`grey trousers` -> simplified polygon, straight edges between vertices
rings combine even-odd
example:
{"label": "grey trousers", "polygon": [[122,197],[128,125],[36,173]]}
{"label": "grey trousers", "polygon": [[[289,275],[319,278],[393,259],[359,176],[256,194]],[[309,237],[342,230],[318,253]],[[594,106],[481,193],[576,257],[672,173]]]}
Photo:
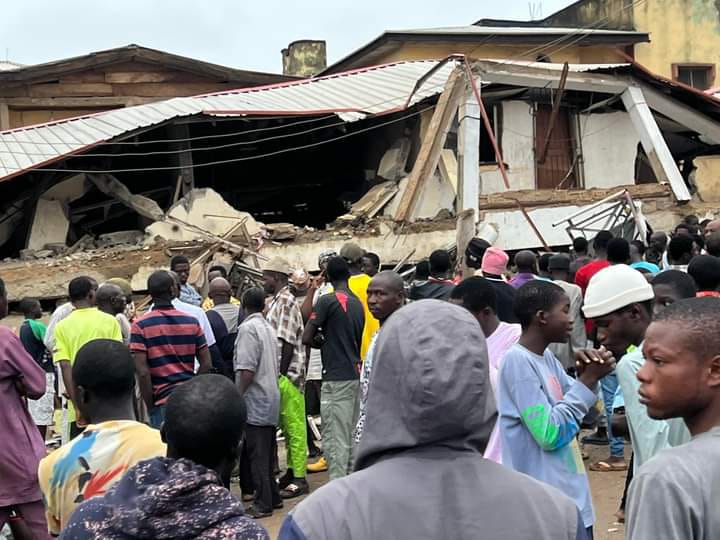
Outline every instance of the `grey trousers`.
{"label": "grey trousers", "polygon": [[321,400],[322,434],[322,440],[324,455],[327,460],[330,480],[340,478],[348,474],[352,467],[352,449],[353,441],[352,436],[358,417],[358,402],[359,380],[350,381],[323,381]]}

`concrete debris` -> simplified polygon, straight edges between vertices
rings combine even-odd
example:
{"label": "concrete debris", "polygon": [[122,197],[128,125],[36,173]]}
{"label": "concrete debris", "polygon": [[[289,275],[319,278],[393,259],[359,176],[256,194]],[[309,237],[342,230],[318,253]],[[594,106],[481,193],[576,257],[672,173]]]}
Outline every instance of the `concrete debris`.
{"label": "concrete debris", "polygon": [[88,177],[103,193],[116,199],[123,204],[145,218],[155,221],[163,219],[164,215],[162,210],[156,202],[142,195],[132,194],[125,185],[110,174],[89,174]]}
{"label": "concrete debris", "polygon": [[82,237],[74,244],[66,250],[65,254],[71,255],[78,252],[87,250],[95,247],[95,243],[94,239],[91,235],[87,234]]}
{"label": "concrete debris", "polygon": [[398,186],[396,182],[392,181],[387,181],[373,187],[359,200],[353,204],[349,213],[337,219],[344,223],[352,223],[358,220],[366,220],[371,219],[381,212],[386,205],[393,199],[398,191]]}
{"label": "concrete debris", "polygon": [[288,223],[273,223],[271,224],[266,224],[264,227],[267,233],[267,238],[274,241],[293,240],[298,236],[298,229],[295,225]]}
{"label": "concrete debris", "polygon": [[[442,209],[447,210],[454,215],[454,210],[456,194],[452,185],[447,181],[443,180],[442,176],[436,171],[428,180],[422,183],[419,194],[409,217],[409,221],[424,219],[433,219]],[[403,178],[400,182],[398,192],[391,201],[387,204],[383,210],[383,215],[391,217],[395,215],[399,206],[402,196],[408,185],[408,178]]]}
{"label": "concrete debris", "polygon": [[27,245],[27,249],[38,251],[43,249],[47,244],[58,243],[65,244],[70,225],[65,206],[61,201],[54,200],[50,200],[40,197],[37,202]]}
{"label": "concrete debris", "polygon": [[101,234],[97,240],[97,246],[101,248],[119,245],[134,245],[140,243],[144,238],[144,232],[137,230],[129,230],[127,231],[119,231],[111,233]]}
{"label": "concrete debris", "polygon": [[42,194],[42,198],[59,201],[65,204],[68,204],[83,197],[88,192],[91,185],[87,180],[85,174],[77,174],[65,179],[54,185]]}
{"label": "concrete debris", "polygon": [[397,181],[401,178],[406,175],[406,167],[411,148],[411,140],[407,137],[402,137],[397,140],[384,154],[379,163],[377,173],[378,177],[385,180]]}
{"label": "concrete debris", "polygon": [[[210,188],[193,189],[168,210],[167,216],[176,218],[181,221],[192,225],[216,236],[223,236],[241,220],[245,220],[245,225],[250,236],[255,236],[261,232],[261,226],[249,213],[238,211],[226,202],[217,192]],[[146,228],[147,242],[152,243],[158,238],[170,241],[193,241],[207,238],[207,236],[190,227],[183,226],[177,222],[164,217]]]}

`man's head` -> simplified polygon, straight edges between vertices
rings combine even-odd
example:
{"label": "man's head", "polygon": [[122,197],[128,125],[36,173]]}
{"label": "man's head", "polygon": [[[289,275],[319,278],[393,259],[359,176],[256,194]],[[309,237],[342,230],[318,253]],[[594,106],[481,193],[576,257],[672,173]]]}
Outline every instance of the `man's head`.
{"label": "man's head", "polygon": [[232,471],[238,459],[238,447],[244,432],[246,417],[245,403],[242,396],[234,384],[225,376],[214,374],[205,374],[197,376],[176,388],[168,400],[162,432],[163,439],[168,445],[168,457],[176,459],[184,458],[218,472],[224,483],[228,485]]}
{"label": "man's head", "polygon": [[715,232],[706,237],[706,250],[709,255],[720,258],[720,231]]}
{"label": "man's head", "polygon": [[639,345],[650,322],[652,311],[653,290],[643,274],[625,265],[614,265],[600,271],[591,279],[586,291],[583,311],[586,318],[592,320],[596,326],[598,341],[620,359],[631,345]]}
{"label": "man's head", "polygon": [[470,240],[465,252],[465,261],[468,267],[475,269],[480,269],[485,251],[492,246],[490,243],[483,239],[477,237]]}
{"label": "man's head", "polygon": [[186,256],[182,255],[173,256],[170,262],[170,269],[177,274],[179,280],[181,285],[185,285],[188,280],[190,272],[190,261]]}
{"label": "man's head", "polygon": [[176,280],[167,270],[158,270],[149,276],[147,284],[148,291],[154,303],[160,302],[167,303],[171,302],[175,296]]}
{"label": "man's head", "polygon": [[676,236],[671,239],[668,246],[668,262],[672,265],[688,265],[690,261],[696,253],[693,239],[688,235],[679,235],[681,236]]}
{"label": "man's head", "polygon": [[98,288],[98,285],[96,280],[90,277],[84,276],[80,276],[71,280],[68,287],[68,295],[72,304],[76,307],[91,307],[96,305],[96,292]]}
{"label": "man's head", "polygon": [[361,271],[371,277],[375,276],[379,272],[380,268],[380,259],[378,255],[371,252],[367,252],[362,258]]}
{"label": "man's head", "polygon": [[548,264],[548,270],[550,277],[554,280],[569,281],[569,277],[571,261],[569,256],[565,254],[555,254],[550,257]]}
{"label": "man's head", "polygon": [[528,273],[537,274],[537,258],[534,252],[527,250],[522,250],[516,254],[514,260],[518,273]]}
{"label": "man's head", "polygon": [[624,238],[613,238],[608,242],[607,249],[607,260],[612,264],[630,264],[630,245]]}
{"label": "man's head", "polygon": [[682,299],[695,298],[697,291],[697,287],[693,278],[685,272],[677,270],[667,270],[656,275],[651,282],[655,296],[653,306],[653,315],[657,315],[668,306]]}
{"label": "man's head", "polygon": [[129,281],[123,278],[110,278],[105,282],[117,285],[122,290],[125,300],[128,304],[132,302],[132,298],[133,292],[131,284]]}
{"label": "man's head", "polygon": [[550,277],[549,269],[549,265],[551,257],[555,254],[552,253],[543,253],[538,260],[538,274],[543,277]]}
{"label": "man's head", "polygon": [[344,259],[352,269],[359,271],[361,266],[362,258],[365,254],[365,251],[358,245],[352,242],[348,242],[342,246],[340,253],[340,257]]}
{"label": "man's head", "polygon": [[209,287],[208,296],[212,299],[215,306],[217,306],[230,303],[230,299],[232,295],[232,291],[230,283],[224,277],[217,277],[211,281]]}
{"label": "man's head", "polygon": [[40,303],[38,299],[32,298],[23,298],[19,304],[19,309],[23,315],[25,319],[29,319],[36,320],[42,318],[42,308]]}
{"label": "man's head", "polygon": [[91,423],[101,421],[109,416],[115,417],[127,413],[127,420],[132,419],[135,378],[135,366],[131,351],[121,342],[109,339],[97,339],[87,343],[78,351],[72,369],[72,377],[77,400],[75,404],[82,414],[83,418]]}
{"label": "man's head", "polygon": [[430,265],[428,260],[424,260],[419,262],[416,266],[414,279],[419,281],[423,281],[427,280],[430,274]]}
{"label": "man's head", "polygon": [[0,277],[0,319],[7,317],[8,311],[7,292],[6,287],[4,282]]}
{"label": "man's head", "polygon": [[242,296],[241,302],[247,316],[256,313],[262,313],[265,307],[265,301],[266,295],[264,289],[257,287],[253,287],[245,291]]}
{"label": "man's head", "polygon": [[699,291],[716,291],[720,290],[720,259],[714,257],[709,255],[698,255],[691,260],[688,266],[687,272],[694,280]]}
{"label": "man's head", "polygon": [[700,222],[699,218],[695,215],[690,214],[692,215],[687,215],[683,220],[683,222],[692,227],[696,227],[697,228],[699,226]]}
{"label": "man's head", "polygon": [[276,294],[288,284],[289,277],[292,271],[288,262],[284,259],[280,257],[275,257],[267,262],[263,268],[264,288],[266,292],[271,295]]}
{"label": "man's head", "polygon": [[350,277],[350,267],[348,262],[342,257],[332,257],[327,263],[326,271],[328,280],[337,288],[338,285],[342,285],[346,283]]}
{"label": "man's head", "polygon": [[482,260],[481,268],[483,275],[491,277],[501,277],[507,270],[507,265],[509,261],[509,257],[506,252],[496,247],[490,247],[485,250]]}
{"label": "man's head", "polygon": [[688,237],[692,235],[692,227],[684,222],[677,225],[674,230],[674,236],[688,236]]}
{"label": "man's head", "polygon": [[664,253],[667,247],[668,239],[668,235],[664,232],[660,231],[654,233],[651,235],[649,245],[660,253]]}
{"label": "man's head", "polygon": [[126,298],[124,292],[119,286],[112,283],[103,283],[98,289],[96,295],[96,300],[98,309],[113,316],[124,312],[126,307]]}
{"label": "man's head", "polygon": [[475,276],[466,279],[456,286],[451,293],[450,301],[467,309],[478,321],[486,337],[489,337],[496,328],[498,324],[497,309],[497,299],[495,289],[489,281],[479,276]]}
{"label": "man's head", "polygon": [[646,247],[641,240],[633,240],[630,244],[630,258],[632,263],[641,262],[644,260],[644,256],[646,251]]}
{"label": "man's head", "polygon": [[705,235],[706,237],[713,234],[713,233],[718,232],[720,231],[720,220],[713,220],[708,223],[705,227]]}
{"label": "man's head", "polygon": [[293,295],[297,297],[304,297],[307,293],[311,278],[309,273],[303,268],[296,268],[290,276],[289,281],[290,289]]}
{"label": "man's head", "polygon": [[609,242],[614,238],[611,232],[606,230],[602,230],[597,234],[593,240],[593,250],[596,258],[602,258],[606,256]]}
{"label": "man's head", "polygon": [[325,271],[327,265],[328,259],[338,256],[337,252],[332,249],[328,249],[330,250],[325,250],[321,252],[318,258],[318,267],[321,272]]}
{"label": "man's head", "polygon": [[589,244],[586,238],[582,237],[578,237],[573,239],[573,251],[577,257],[583,256],[587,256]]}
{"label": "man's head", "polygon": [[530,331],[538,332],[547,343],[566,343],[572,329],[572,322],[569,317],[570,300],[561,287],[550,282],[539,280],[531,280],[518,289],[514,297],[513,309],[523,329],[523,333]]}
{"label": "man's head", "polygon": [[223,278],[227,280],[228,276],[227,271],[224,266],[219,265],[215,265],[210,267],[208,271],[208,282],[211,283],[215,279],[219,277]]}
{"label": "man's head", "polygon": [[[694,436],[699,432],[693,428],[704,427],[698,420],[711,405],[717,412],[717,402],[720,397],[720,298],[706,297],[679,301],[666,308],[648,329],[643,349],[645,361],[638,373],[640,401],[646,406],[649,416],[656,419],[683,418]],[[717,418],[705,418],[706,421],[716,422]]]}
{"label": "man's head", "polygon": [[403,279],[400,275],[392,271],[383,271],[376,274],[368,285],[367,292],[367,301],[369,310],[375,318],[379,320],[382,324],[393,313],[402,307],[405,302],[405,292]]}
{"label": "man's head", "polygon": [[440,249],[432,252],[429,258],[430,268],[430,275],[435,278],[442,279],[447,279],[452,269],[452,264],[450,256],[447,250]]}

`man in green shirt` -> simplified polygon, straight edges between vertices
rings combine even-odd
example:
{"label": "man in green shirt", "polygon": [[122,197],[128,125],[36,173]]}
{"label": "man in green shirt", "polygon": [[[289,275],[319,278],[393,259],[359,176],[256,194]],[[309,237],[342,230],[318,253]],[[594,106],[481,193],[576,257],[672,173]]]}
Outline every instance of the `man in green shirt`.
{"label": "man in green shirt", "polygon": [[68,406],[68,421],[70,425],[70,439],[76,436],[83,430],[78,425],[78,421],[73,404],[75,400],[72,377],[72,367],[77,353],[83,345],[96,339],[111,339],[123,342],[119,322],[112,316],[98,310],[95,306],[95,296],[96,292],[93,280],[84,276],[73,278],[69,285],[69,297],[74,309],[72,313],[56,325],[55,332],[55,346],[53,352],[53,361],[60,366],[63,382],[69,399]]}

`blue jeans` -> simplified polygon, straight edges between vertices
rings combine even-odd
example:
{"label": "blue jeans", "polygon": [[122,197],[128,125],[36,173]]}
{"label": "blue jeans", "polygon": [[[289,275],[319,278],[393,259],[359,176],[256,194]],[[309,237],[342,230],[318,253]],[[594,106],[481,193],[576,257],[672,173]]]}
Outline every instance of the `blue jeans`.
{"label": "blue jeans", "polygon": [[615,371],[603,377],[600,381],[603,397],[605,412],[607,419],[607,430],[610,447],[610,453],[612,457],[624,457],[624,439],[621,437],[612,437],[612,427],[611,429],[613,403],[618,386],[618,380]]}
{"label": "blue jeans", "polygon": [[149,418],[151,427],[156,429],[160,429],[165,418],[165,413],[166,405],[161,405],[159,406],[154,406],[149,412]]}

